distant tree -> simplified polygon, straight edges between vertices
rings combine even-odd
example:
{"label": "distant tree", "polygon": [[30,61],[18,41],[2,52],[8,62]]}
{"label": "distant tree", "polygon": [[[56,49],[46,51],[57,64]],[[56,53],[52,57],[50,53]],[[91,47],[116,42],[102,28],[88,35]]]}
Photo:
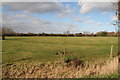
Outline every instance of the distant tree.
{"label": "distant tree", "polygon": [[5,40],[5,36],[10,35],[11,35],[15,34],[14,30],[10,28],[6,27],[2,27],[0,31],[1,31],[2,39],[3,40]]}
{"label": "distant tree", "polygon": [[89,36],[91,33],[88,31],[84,31],[83,34],[85,36]]}
{"label": "distant tree", "polygon": [[108,36],[108,33],[105,31],[101,32],[98,32],[97,35],[100,36]]}
{"label": "distant tree", "polygon": [[108,36],[117,37],[117,32],[107,32],[108,34]]}
{"label": "distant tree", "polygon": [[73,35],[77,36],[83,36],[83,34],[81,33],[77,33]]}
{"label": "distant tree", "polygon": [[42,32],[42,36],[46,36],[46,33]]}

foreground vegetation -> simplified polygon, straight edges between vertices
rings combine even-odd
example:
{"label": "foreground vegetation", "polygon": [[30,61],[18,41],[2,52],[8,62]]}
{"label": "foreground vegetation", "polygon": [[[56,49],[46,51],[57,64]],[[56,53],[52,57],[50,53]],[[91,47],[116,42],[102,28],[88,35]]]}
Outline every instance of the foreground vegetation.
{"label": "foreground vegetation", "polygon": [[39,62],[35,63],[23,64],[25,63],[21,64],[17,64],[9,65],[3,67],[3,78],[118,78],[117,72],[118,70],[118,57],[114,57],[113,59],[109,60],[107,60],[101,64],[92,63],[94,64],[92,64],[84,63],[84,65],[80,65],[76,67],[74,65],[70,64],[63,63],[65,62],[61,60],[62,61],[58,61],[43,63]]}

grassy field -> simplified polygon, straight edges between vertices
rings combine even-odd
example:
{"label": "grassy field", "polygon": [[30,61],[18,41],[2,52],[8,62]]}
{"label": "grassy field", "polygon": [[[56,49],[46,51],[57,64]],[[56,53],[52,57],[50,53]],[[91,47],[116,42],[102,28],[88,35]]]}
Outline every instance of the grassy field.
{"label": "grassy field", "polygon": [[64,51],[64,47],[74,55],[75,56],[66,56],[69,57],[76,57],[81,58],[88,61],[100,61],[105,59],[109,57],[111,46],[112,44],[113,46],[113,55],[116,55],[117,53],[117,37],[66,37],[68,38],[62,37],[6,37],[6,40],[2,41],[3,44],[2,49],[3,47],[2,52],[3,64],[11,63],[14,64],[24,63],[33,62],[45,62],[49,61],[58,60],[59,58],[59,56],[56,56],[55,53]]}

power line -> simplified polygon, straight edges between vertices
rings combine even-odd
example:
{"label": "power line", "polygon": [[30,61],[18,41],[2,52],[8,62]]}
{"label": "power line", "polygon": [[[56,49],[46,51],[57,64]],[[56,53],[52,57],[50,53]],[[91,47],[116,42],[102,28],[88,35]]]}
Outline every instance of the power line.
{"label": "power line", "polygon": [[[63,41],[62,48],[65,50],[66,49],[65,46],[66,41],[68,37],[68,33],[67,35],[64,39]],[[71,24],[67,31],[70,31],[73,26],[73,25],[75,21],[74,19],[73,19]],[[76,18],[79,11],[79,6],[80,8],[79,4],[78,6],[75,13],[74,18],[75,16]],[[72,17],[72,16],[73,15],[69,16]]]}

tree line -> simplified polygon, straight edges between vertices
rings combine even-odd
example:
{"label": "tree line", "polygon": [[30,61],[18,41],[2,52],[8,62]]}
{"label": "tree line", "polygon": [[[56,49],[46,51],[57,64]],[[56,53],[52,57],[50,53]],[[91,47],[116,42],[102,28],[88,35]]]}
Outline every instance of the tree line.
{"label": "tree line", "polygon": [[85,37],[83,36],[89,37],[93,37],[91,36],[95,37],[100,36],[113,37],[117,37],[118,33],[119,32],[112,32],[102,31],[95,33],[86,32],[80,33],[82,32],[78,33],[71,33],[68,31],[66,31],[70,33],[62,33],[64,34],[60,33],[62,34],[48,33],[42,33],[44,32],[40,33],[18,33],[14,31],[14,30],[10,28],[5,27],[1,29],[1,31],[2,35],[1,33],[2,37],[9,36],[64,36],[77,37]]}
{"label": "tree line", "polygon": [[60,33],[62,34],[48,33],[20,33],[8,34],[5,36],[67,36],[74,37],[72,36],[77,37],[85,37],[83,36],[89,37],[93,37],[91,36],[95,37],[99,36],[108,37],[117,37],[118,33],[116,32],[111,32],[101,31],[94,34],[94,33],[87,34],[81,33],[74,33],[66,34],[62,33],[64,34]]}

